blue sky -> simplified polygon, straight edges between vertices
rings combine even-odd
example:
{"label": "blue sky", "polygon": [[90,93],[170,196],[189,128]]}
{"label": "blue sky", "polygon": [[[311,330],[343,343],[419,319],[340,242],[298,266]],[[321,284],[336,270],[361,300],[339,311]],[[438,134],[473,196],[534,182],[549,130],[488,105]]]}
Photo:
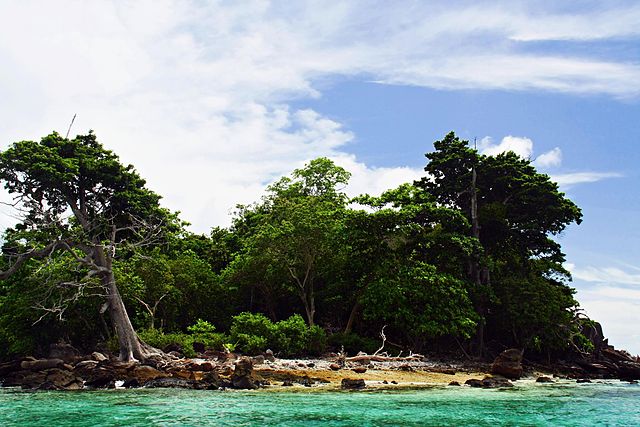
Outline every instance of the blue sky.
{"label": "blue sky", "polygon": [[[18,140],[39,138],[54,129],[64,133],[73,114],[78,114],[72,134],[94,129],[102,142],[138,168],[153,189],[163,195],[166,206],[180,211],[195,231],[206,232],[211,226],[228,224],[232,206],[257,200],[268,183],[317,156],[328,156],[354,173],[349,193],[375,193],[419,177],[431,144],[452,129],[467,140],[477,137],[481,150],[492,153],[510,149],[535,160],[584,211],[584,223],[560,236],[581,302],[589,315],[601,321],[614,344],[640,354],[640,243],[638,174],[640,127],[640,3],[633,1],[536,2],[532,1],[452,2],[404,1],[185,1],[169,0],[85,2],[78,0],[0,2],[0,145]],[[2,212],[0,224],[11,224],[11,212]]]}

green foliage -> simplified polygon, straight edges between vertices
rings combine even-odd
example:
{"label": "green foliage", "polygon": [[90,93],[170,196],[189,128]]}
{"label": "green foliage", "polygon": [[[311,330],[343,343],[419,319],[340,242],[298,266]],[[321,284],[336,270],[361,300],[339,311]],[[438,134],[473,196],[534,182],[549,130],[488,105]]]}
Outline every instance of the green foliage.
{"label": "green foliage", "polygon": [[323,329],[317,326],[308,327],[303,318],[296,314],[285,320],[276,323],[272,322],[262,314],[245,312],[234,317],[230,332],[230,339],[236,343],[236,348],[243,353],[254,355],[263,352],[269,348],[282,356],[300,355],[305,353],[312,354],[320,354],[326,346],[326,335]]}
{"label": "green foliage", "polygon": [[225,347],[225,342],[229,340],[224,334],[215,332],[215,327],[208,322],[199,319],[195,324],[187,328],[189,332],[188,334],[178,332],[176,333],[166,333],[159,329],[143,329],[138,332],[140,338],[150,345],[161,349],[165,349],[171,346],[178,346],[186,357],[195,357],[194,343],[201,343],[208,349],[223,351]]}

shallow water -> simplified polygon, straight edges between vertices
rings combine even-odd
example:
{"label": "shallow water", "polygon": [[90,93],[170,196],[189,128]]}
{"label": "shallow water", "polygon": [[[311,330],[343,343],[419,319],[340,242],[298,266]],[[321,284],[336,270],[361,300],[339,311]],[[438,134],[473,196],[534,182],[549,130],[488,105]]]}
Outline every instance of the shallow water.
{"label": "shallow water", "polygon": [[571,426],[594,425],[640,425],[640,386],[618,382],[584,384],[526,384],[512,389],[498,390],[473,389],[466,387],[437,387],[419,390],[343,392],[291,391],[268,392],[204,391],[153,389],[66,392],[27,392],[15,389],[0,389],[0,426],[7,426],[201,426],[205,425],[227,426],[349,426],[510,425],[562,425]]}

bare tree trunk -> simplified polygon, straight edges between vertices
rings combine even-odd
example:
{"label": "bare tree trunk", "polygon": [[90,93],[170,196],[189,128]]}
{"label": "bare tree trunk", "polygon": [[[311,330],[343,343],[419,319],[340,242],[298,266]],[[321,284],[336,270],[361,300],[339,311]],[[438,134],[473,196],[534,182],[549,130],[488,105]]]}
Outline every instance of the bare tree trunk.
{"label": "bare tree trunk", "polygon": [[302,292],[302,290],[299,294],[300,299],[302,300],[306,315],[307,319],[307,322],[310,327],[315,325],[314,321],[315,313],[315,300],[313,294],[308,292]]}
{"label": "bare tree trunk", "polygon": [[103,285],[107,292],[109,307],[109,311],[113,327],[118,338],[120,354],[118,358],[122,361],[144,361],[154,354],[158,355],[162,352],[148,345],[140,340],[131,322],[116,284],[115,278],[113,272],[111,259],[105,252],[104,248],[99,245],[94,246],[95,254],[95,260],[97,265],[106,268],[101,277]]}
{"label": "bare tree trunk", "polygon": [[361,305],[359,301],[356,301],[350,313],[344,332],[346,334],[348,334],[352,332],[354,322],[356,317],[359,312]]}

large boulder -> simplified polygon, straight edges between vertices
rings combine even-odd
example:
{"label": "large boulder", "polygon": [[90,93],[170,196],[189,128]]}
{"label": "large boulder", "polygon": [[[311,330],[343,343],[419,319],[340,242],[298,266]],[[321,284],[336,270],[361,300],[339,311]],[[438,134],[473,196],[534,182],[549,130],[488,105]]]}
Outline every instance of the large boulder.
{"label": "large boulder", "polygon": [[150,366],[145,365],[141,365],[134,368],[132,372],[132,377],[136,379],[139,384],[144,384],[154,379],[164,377],[170,376]]}
{"label": "large boulder", "polygon": [[484,389],[498,388],[513,387],[513,384],[508,380],[504,378],[498,377],[490,377],[488,376],[481,380],[479,379],[470,379],[465,382],[465,384],[471,387],[476,388],[486,388]]}
{"label": "large boulder", "polygon": [[253,389],[257,388],[257,387],[252,377],[253,366],[253,362],[251,358],[247,357],[241,357],[235,364],[235,369],[231,377],[231,383],[234,388],[241,389]]}
{"label": "large boulder", "polygon": [[491,373],[503,376],[510,379],[519,379],[522,375],[523,372],[522,361],[523,354],[521,350],[517,349],[508,349],[499,354],[494,361],[491,367]]}
{"label": "large boulder", "polygon": [[64,365],[64,360],[56,358],[54,359],[47,359],[29,360],[25,360],[21,362],[20,367],[25,370],[38,371],[56,368],[62,368]]}
{"label": "large boulder", "polygon": [[50,344],[49,356],[47,357],[50,359],[60,359],[67,363],[73,363],[80,358],[80,352],[76,348],[69,344],[65,343]]}
{"label": "large boulder", "polygon": [[50,390],[77,390],[83,388],[83,382],[81,378],[77,376],[71,371],[65,369],[54,368],[46,370],[40,370],[34,371],[28,370],[18,371],[11,374],[5,379],[4,386],[19,386],[25,389]]}

